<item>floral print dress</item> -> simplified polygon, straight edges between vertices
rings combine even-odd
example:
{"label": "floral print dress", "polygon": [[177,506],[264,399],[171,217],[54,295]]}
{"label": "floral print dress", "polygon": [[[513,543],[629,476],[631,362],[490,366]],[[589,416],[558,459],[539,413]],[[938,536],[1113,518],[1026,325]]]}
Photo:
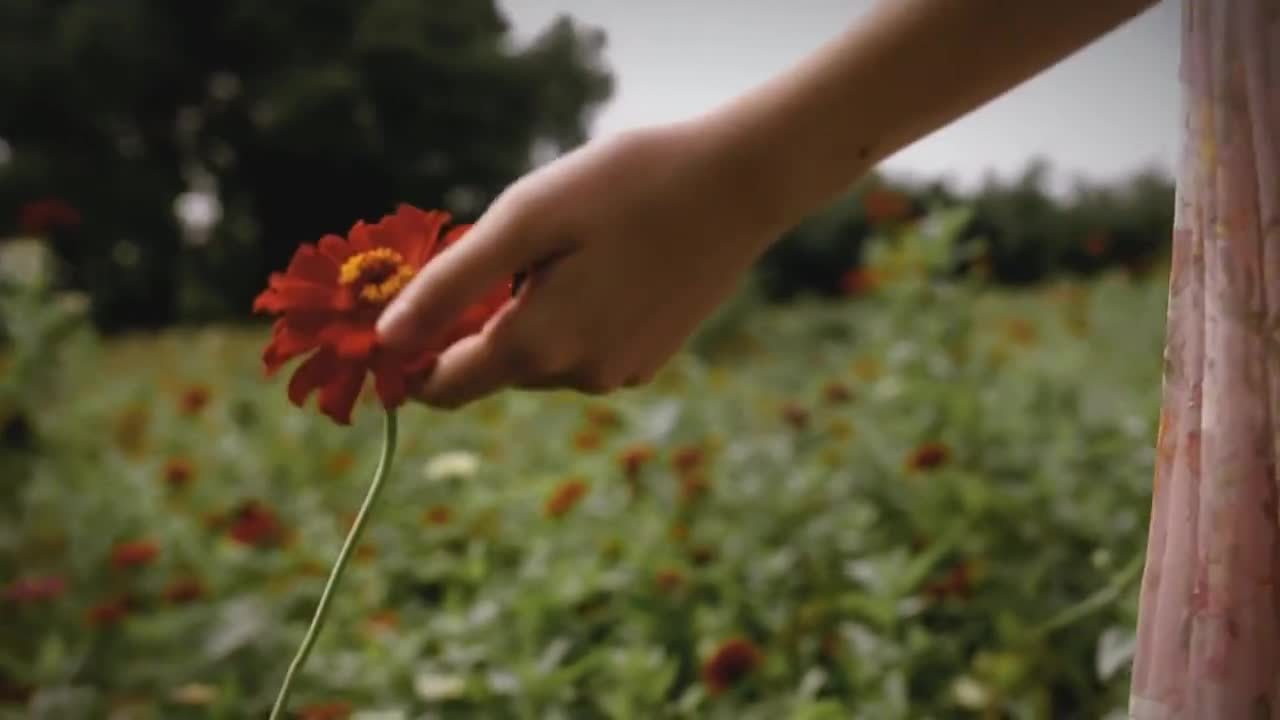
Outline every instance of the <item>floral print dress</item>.
{"label": "floral print dress", "polygon": [[1277,500],[1277,462],[1280,458],[1280,0],[1184,0],[1181,75],[1184,87],[1185,145],[1180,163],[1170,283],[1164,389],[1147,559],[1142,585],[1137,650],[1133,670],[1130,715],[1134,720],[1207,719],[1238,720],[1280,719],[1280,512]]}

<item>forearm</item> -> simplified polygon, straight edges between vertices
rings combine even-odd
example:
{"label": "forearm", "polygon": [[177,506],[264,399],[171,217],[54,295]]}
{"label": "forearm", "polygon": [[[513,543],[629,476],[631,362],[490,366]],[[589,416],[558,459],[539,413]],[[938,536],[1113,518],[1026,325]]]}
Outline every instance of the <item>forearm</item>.
{"label": "forearm", "polygon": [[697,121],[734,167],[727,176],[742,184],[750,206],[767,221],[785,227],[830,201],[879,161],[1044,70],[1154,4],[1152,0],[881,0],[866,18],[800,64]]}

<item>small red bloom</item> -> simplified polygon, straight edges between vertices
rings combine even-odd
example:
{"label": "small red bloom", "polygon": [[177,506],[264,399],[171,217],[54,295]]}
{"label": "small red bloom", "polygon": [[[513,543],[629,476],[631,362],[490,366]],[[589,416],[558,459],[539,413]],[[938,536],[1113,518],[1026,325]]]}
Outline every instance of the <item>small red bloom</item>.
{"label": "small red bloom", "polygon": [[794,403],[787,403],[782,409],[782,416],[784,421],[793,428],[797,430],[804,430],[809,425],[809,412],[801,405]]}
{"label": "small red bloom", "polygon": [[871,293],[881,286],[882,279],[879,273],[872,269],[859,267],[851,269],[844,274],[841,279],[841,288],[844,294],[849,297],[860,297]]}
{"label": "small red bloom", "polygon": [[423,519],[426,524],[439,526],[448,525],[452,518],[452,513],[450,507],[443,505],[437,505],[428,509],[424,515]]}
{"label": "small red bloom", "polygon": [[55,600],[65,593],[67,585],[65,579],[56,576],[34,577],[17,579],[11,582],[3,591],[3,597],[17,603],[40,603]]}
{"label": "small red bloom", "polygon": [[545,503],[544,512],[548,517],[557,518],[564,516],[574,508],[588,492],[588,485],[581,480],[575,479],[564,482],[558,486]]}
{"label": "small red bloom", "polygon": [[228,533],[233,540],[241,544],[258,548],[269,548],[281,544],[284,538],[284,529],[274,511],[255,499],[242,504],[233,512]]}
{"label": "small red bloom", "polygon": [[702,447],[695,445],[689,445],[676,450],[672,457],[672,465],[678,474],[685,474],[690,473],[702,467],[705,459],[705,452]]}
{"label": "small red bloom", "polygon": [[176,605],[188,604],[202,598],[206,592],[204,585],[198,578],[192,577],[174,579],[164,588],[162,595],[167,602]]}
{"label": "small red bloom", "polygon": [[163,473],[163,479],[166,485],[176,490],[184,488],[189,485],[194,476],[194,468],[190,461],[184,458],[178,457],[171,459],[166,462]]}
{"label": "small red bloom", "polygon": [[317,703],[298,709],[297,720],[347,720],[353,711],[353,707],[350,703],[343,701],[334,701],[336,702]]}
{"label": "small red bloom", "polygon": [[124,596],[113,599],[102,601],[90,608],[86,614],[86,620],[92,627],[108,627],[118,624],[128,615],[132,604],[129,598]]}
{"label": "small red bloom", "polygon": [[586,428],[575,433],[573,440],[574,447],[579,451],[584,452],[589,452],[599,448],[602,441],[600,433],[595,428]]}
{"label": "small red bloom", "polygon": [[210,389],[204,385],[192,385],[184,390],[179,399],[179,409],[182,414],[189,417],[197,416],[209,403],[211,396]]}
{"label": "small red bloom", "polygon": [[606,405],[594,405],[587,408],[586,413],[588,422],[594,427],[602,430],[615,429],[621,425],[621,418],[617,411]]}
{"label": "small red bloom", "polygon": [[760,650],[750,641],[744,638],[733,638],[723,643],[702,666],[702,678],[710,696],[717,696],[737,685],[761,665],[764,658]]}
{"label": "small red bloom", "polygon": [[945,464],[950,459],[950,450],[946,445],[939,442],[928,442],[923,444],[910,454],[906,462],[907,469],[914,471],[926,471],[935,469]]}
{"label": "small red bloom", "polygon": [[842,404],[852,400],[852,392],[847,385],[834,381],[827,384],[823,390],[823,396],[825,401],[830,404]]}
{"label": "small red bloom", "polygon": [[152,563],[159,554],[159,548],[155,542],[147,539],[120,543],[115,546],[111,555],[111,563],[118,571],[143,567]]}
{"label": "small red bloom", "polygon": [[81,215],[78,210],[62,199],[50,197],[36,200],[26,204],[20,209],[19,224],[24,233],[32,235],[45,235],[58,229],[78,227],[81,222]]}
{"label": "small red bloom", "polygon": [[654,447],[643,444],[638,444],[630,447],[623,451],[619,457],[619,463],[628,479],[635,480],[643,467],[651,461],[655,454]]}
{"label": "small red bloom", "polygon": [[274,325],[272,338],[262,357],[269,376],[295,357],[310,354],[292,375],[287,392],[291,401],[301,407],[313,392],[319,391],[319,409],[339,424],[350,424],[352,409],[369,372],[374,376],[376,393],[386,409],[398,407],[406,400],[412,384],[431,370],[440,351],[458,339],[476,333],[510,297],[511,285],[509,279],[486,289],[481,300],[469,307],[431,346],[407,355],[378,345],[375,324],[383,309],[429,261],[464,236],[469,226],[461,225],[442,233],[451,216],[441,211],[424,211],[401,204],[394,213],[371,225],[358,221],[345,238],[328,234],[315,245],[300,245],[285,272],[271,274],[268,288],[256,298],[253,310],[281,316]]}
{"label": "small red bloom", "polygon": [[659,589],[667,593],[674,592],[682,587],[685,579],[683,573],[676,569],[672,568],[665,568],[658,571],[655,576],[655,581]]}
{"label": "small red bloom", "polygon": [[678,481],[679,485],[679,497],[683,504],[691,504],[696,502],[707,495],[710,490],[710,483],[702,474],[687,474],[680,476]]}

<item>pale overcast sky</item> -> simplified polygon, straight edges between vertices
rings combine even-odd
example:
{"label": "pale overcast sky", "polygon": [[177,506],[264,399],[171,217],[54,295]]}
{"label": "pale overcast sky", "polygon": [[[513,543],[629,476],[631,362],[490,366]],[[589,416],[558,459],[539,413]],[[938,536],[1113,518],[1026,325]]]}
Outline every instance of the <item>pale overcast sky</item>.
{"label": "pale overcast sky", "polygon": [[[1003,176],[1020,171],[1034,154],[1048,157],[1060,172],[1059,182],[1077,174],[1099,179],[1122,177],[1148,166],[1171,170],[1181,124],[1177,70],[1179,47],[1179,0],[1163,0],[1159,5],[1035,79],[889,159],[882,168],[890,172],[933,177],[947,176],[967,187],[991,170]],[[869,0],[500,0],[520,37],[529,37],[561,13],[604,29],[609,37],[605,55],[616,77],[616,94],[596,119],[595,134],[685,117],[731,96],[789,65],[845,27],[874,4]]]}

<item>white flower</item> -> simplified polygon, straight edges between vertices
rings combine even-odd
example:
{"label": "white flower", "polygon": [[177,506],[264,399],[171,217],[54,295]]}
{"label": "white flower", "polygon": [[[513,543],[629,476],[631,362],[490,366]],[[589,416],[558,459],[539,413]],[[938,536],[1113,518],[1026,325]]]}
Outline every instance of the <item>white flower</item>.
{"label": "white flower", "polygon": [[466,688],[466,680],[462,675],[422,673],[415,677],[414,688],[419,697],[427,701],[436,701],[454,699],[464,695]]}
{"label": "white flower", "polygon": [[423,468],[423,474],[428,480],[439,481],[453,478],[464,479],[475,475],[479,468],[480,460],[477,455],[468,451],[458,450],[440,453],[428,461]]}

